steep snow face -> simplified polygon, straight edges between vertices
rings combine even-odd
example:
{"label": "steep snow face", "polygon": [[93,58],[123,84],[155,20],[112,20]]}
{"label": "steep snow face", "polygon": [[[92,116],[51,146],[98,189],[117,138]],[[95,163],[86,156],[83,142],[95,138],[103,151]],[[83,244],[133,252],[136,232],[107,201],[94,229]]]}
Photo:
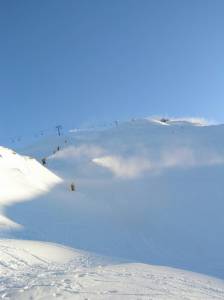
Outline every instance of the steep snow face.
{"label": "steep snow face", "polygon": [[[47,157],[47,167],[65,180],[64,184],[51,190],[48,194],[33,203],[18,204],[7,210],[8,215],[17,222],[24,225],[23,237],[35,238],[59,242],[82,249],[143,262],[173,266],[224,277],[224,241],[222,237],[224,233],[224,221],[223,217],[224,201],[223,179],[224,175],[224,143],[222,138],[224,131],[224,126],[200,126],[184,121],[160,122],[143,119],[120,124],[116,127],[103,130],[75,131],[61,137],[45,139],[21,152],[34,156],[38,152],[38,158]],[[71,192],[69,187],[71,182],[75,182],[76,192]]]}
{"label": "steep snow face", "polygon": [[[6,148],[0,147],[0,212],[3,211],[4,207],[10,205],[15,202],[27,200],[31,199],[50,190],[54,186],[61,182],[61,179],[45,168],[39,163],[34,159],[30,157],[26,157],[19,155],[15,152],[11,150]],[[0,228],[7,226],[12,227],[17,226],[14,222],[8,219],[4,215],[0,214]]]}

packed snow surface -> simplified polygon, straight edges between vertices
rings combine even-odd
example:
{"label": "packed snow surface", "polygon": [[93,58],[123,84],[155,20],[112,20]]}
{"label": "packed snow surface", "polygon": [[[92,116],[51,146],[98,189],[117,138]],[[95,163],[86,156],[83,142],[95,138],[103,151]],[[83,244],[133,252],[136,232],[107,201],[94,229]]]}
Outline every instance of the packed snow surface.
{"label": "packed snow surface", "polygon": [[[223,139],[224,125],[207,126],[194,120],[157,120],[141,119],[119,124],[112,128],[84,130],[72,130],[66,135],[45,137],[28,147],[14,151],[1,147],[0,154],[0,239],[0,294],[3,299],[49,299],[57,297],[61,299],[224,299],[224,243],[223,239],[224,229],[223,211],[224,145]],[[46,166],[41,165],[42,158],[46,158]],[[220,280],[205,276],[212,275],[220,278]],[[75,185],[75,192],[71,191],[71,184]],[[201,275],[187,271],[199,272],[206,274]]]}
{"label": "packed snow surface", "polygon": [[146,264],[118,262],[88,254],[84,252],[72,250],[61,246],[47,243],[29,241],[7,240],[0,240],[0,263],[1,267],[0,272],[1,283],[0,288],[0,296],[4,299],[43,299],[48,300],[57,298],[60,299],[169,299],[175,299],[179,300],[184,299],[223,299],[224,295],[224,290],[223,281],[197,274],[163,267],[144,265]]}

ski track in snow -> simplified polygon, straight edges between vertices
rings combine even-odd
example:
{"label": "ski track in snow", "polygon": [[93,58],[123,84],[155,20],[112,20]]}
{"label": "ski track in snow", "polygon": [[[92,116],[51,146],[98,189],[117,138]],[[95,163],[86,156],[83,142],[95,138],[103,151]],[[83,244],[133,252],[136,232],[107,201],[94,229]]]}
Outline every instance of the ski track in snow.
{"label": "ski track in snow", "polygon": [[[170,299],[176,300],[199,299],[209,300],[210,299],[224,299],[224,289],[223,282],[204,276],[197,275],[186,272],[168,268],[138,264],[123,264],[103,266],[100,265],[91,267],[91,258],[79,257],[74,261],[69,262],[69,264],[60,264],[44,263],[39,257],[40,263],[32,266],[25,264],[20,258],[13,255],[7,267],[1,269],[0,276],[1,283],[0,290],[0,297],[3,299],[53,299],[57,298],[62,299],[134,299],[159,299],[163,300]],[[5,248],[4,252],[11,256],[11,248]],[[9,266],[11,267],[9,272]]]}

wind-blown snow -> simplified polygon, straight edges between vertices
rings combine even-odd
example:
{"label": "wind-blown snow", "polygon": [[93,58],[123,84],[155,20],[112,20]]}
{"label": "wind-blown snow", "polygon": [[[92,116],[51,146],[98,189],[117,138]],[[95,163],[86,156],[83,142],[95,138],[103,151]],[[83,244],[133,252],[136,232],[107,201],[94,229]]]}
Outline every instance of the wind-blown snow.
{"label": "wind-blown snow", "polygon": [[161,124],[170,125],[186,125],[203,126],[214,125],[214,120],[213,122],[208,120],[204,118],[196,117],[184,117],[180,118],[175,117],[169,118],[165,118],[167,120],[166,122],[160,121],[164,119],[164,118],[160,116],[160,117],[156,116],[158,117],[151,117],[147,118],[149,121],[158,122]]}
{"label": "wind-blown snow", "polygon": [[141,173],[152,168],[150,161],[146,159],[140,157],[136,157],[125,159],[121,157],[117,156],[105,156],[98,158],[94,158],[92,161],[100,166],[105,167],[112,171],[115,175],[119,177],[130,178],[139,176]]}

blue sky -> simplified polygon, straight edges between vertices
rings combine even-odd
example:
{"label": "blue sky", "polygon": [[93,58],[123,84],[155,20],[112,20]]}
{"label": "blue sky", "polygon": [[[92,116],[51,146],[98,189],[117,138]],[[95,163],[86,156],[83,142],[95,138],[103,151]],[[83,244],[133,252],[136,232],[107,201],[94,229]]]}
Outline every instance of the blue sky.
{"label": "blue sky", "polygon": [[66,128],[100,123],[117,119],[124,120],[129,118],[154,115],[179,116],[198,116],[223,122],[224,100],[224,0],[218,0],[59,0],[2,0],[0,4],[0,120],[1,129],[0,137],[3,141],[6,137],[30,135],[43,129],[53,128],[57,124],[61,124]]}

